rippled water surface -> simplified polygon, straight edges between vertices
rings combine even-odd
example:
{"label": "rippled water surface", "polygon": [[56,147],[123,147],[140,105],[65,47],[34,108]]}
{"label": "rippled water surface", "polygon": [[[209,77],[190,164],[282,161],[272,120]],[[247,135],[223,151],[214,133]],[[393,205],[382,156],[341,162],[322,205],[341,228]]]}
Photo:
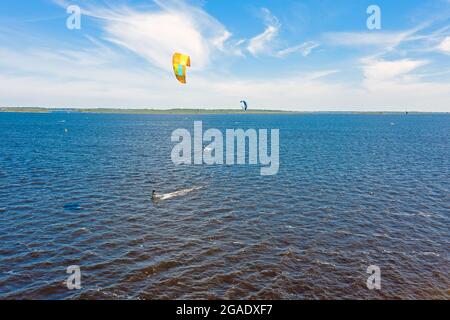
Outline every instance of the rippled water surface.
{"label": "rippled water surface", "polygon": [[[230,299],[253,298],[275,299],[388,298],[448,298],[449,294],[450,124],[450,115],[223,115],[197,116],[109,115],[73,113],[29,114],[0,113],[0,299],[67,299],[190,299],[217,298]],[[172,130],[179,128],[193,129],[193,120],[202,120],[204,128],[280,128],[280,172],[274,176],[260,176],[260,166],[175,166],[170,159]],[[65,287],[66,267],[79,264],[82,274],[82,290],[70,291]],[[368,265],[379,265],[382,273],[382,290],[370,291],[366,286]],[[152,188],[163,194],[194,187],[192,192],[153,204],[150,197]]]}

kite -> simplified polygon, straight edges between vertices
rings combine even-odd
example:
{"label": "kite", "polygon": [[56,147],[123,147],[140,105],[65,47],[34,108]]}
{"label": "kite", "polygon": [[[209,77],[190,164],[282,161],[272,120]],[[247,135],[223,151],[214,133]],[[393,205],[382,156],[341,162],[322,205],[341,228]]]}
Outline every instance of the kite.
{"label": "kite", "polygon": [[241,101],[240,101],[242,109],[245,111],[247,111],[248,107],[247,102],[243,100]]}
{"label": "kite", "polygon": [[173,58],[173,68],[175,75],[179,82],[186,84],[186,68],[191,66],[190,63],[190,56],[179,53],[174,53]]}

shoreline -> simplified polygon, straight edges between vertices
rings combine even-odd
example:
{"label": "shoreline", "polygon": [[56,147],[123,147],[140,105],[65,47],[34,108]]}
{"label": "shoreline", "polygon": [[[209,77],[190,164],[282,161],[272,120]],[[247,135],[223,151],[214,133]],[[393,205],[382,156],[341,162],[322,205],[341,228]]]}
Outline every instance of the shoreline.
{"label": "shoreline", "polygon": [[[292,115],[325,114],[335,114],[388,115],[405,115],[407,112],[391,111],[296,111],[274,110],[257,110],[259,109],[245,111],[234,109],[123,109],[101,108],[89,108],[85,109],[77,108],[57,108],[11,107],[7,107],[3,108],[0,108],[0,113],[82,113],[105,114],[118,114],[141,115],[241,115],[245,114],[262,115]],[[444,114],[450,114],[450,112],[430,112],[410,111],[408,115]]]}

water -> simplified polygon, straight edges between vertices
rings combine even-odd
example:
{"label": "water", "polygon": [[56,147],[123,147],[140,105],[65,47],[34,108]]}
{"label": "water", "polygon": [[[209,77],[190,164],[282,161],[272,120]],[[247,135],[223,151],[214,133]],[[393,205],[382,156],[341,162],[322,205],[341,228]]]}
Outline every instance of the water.
{"label": "water", "polygon": [[[68,114],[0,114],[0,298],[5,299],[192,299],[214,298],[235,299],[251,298],[284,299],[448,298],[449,291],[450,135],[450,115],[225,115],[195,116]],[[202,120],[204,128],[280,128],[280,170],[277,176],[260,176],[260,166],[174,166],[171,161],[171,132],[177,128],[192,129],[194,120]],[[80,265],[82,274],[82,290],[70,292],[65,286],[66,270],[69,265]],[[382,273],[382,290],[370,291],[366,286],[368,265],[379,265]],[[194,187],[194,191],[157,203],[150,201],[151,190],[169,193]]]}

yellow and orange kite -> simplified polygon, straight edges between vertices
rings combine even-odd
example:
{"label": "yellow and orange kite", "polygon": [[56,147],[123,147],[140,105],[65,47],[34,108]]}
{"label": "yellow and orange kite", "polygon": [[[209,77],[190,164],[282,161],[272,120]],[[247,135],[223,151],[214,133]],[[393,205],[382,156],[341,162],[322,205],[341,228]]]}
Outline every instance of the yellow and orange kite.
{"label": "yellow and orange kite", "polygon": [[179,53],[174,53],[173,58],[173,68],[175,75],[179,82],[186,84],[186,68],[191,66],[190,63],[190,56]]}

